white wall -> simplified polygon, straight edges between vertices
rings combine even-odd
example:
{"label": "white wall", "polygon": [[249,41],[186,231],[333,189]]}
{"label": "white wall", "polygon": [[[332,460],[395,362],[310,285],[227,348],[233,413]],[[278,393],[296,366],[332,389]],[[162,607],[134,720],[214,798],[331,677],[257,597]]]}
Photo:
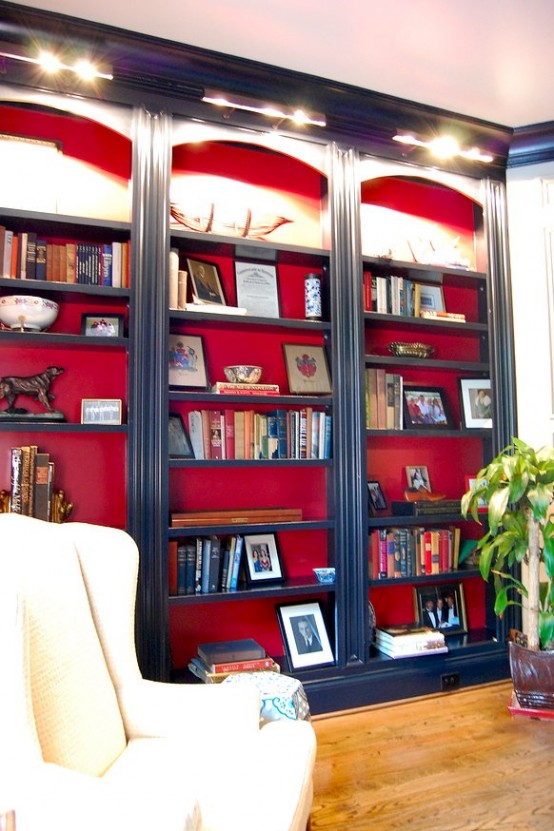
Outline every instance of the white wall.
{"label": "white wall", "polygon": [[552,446],[554,433],[554,306],[554,162],[509,170],[507,177],[508,222],[513,294],[518,426],[519,437],[533,446]]}

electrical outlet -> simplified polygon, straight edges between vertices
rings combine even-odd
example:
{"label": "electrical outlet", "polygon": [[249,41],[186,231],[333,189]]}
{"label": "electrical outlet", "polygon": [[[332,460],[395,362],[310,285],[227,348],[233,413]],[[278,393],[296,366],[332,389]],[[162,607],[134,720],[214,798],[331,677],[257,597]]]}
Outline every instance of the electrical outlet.
{"label": "electrical outlet", "polygon": [[441,691],[450,691],[459,688],[460,680],[459,673],[448,673],[440,675],[441,685]]}

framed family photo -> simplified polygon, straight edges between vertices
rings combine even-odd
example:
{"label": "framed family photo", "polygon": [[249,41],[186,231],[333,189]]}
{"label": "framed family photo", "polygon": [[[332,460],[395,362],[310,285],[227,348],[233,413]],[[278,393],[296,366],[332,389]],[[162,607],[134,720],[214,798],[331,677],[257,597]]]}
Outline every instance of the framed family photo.
{"label": "framed family photo", "polygon": [[182,334],[169,334],[169,385],[175,387],[208,389],[208,381],[202,337]]}
{"label": "framed family photo", "polygon": [[192,286],[193,297],[197,303],[206,303],[226,305],[226,301],[221,284],[217,267],[215,264],[194,259],[187,258],[187,265],[189,278]]}
{"label": "framed family photo", "polygon": [[403,388],[404,424],[405,428],[449,428],[453,427],[444,390],[440,387],[404,384]]}
{"label": "framed family photo", "polygon": [[370,513],[375,514],[380,511],[387,510],[387,502],[379,481],[374,480],[370,480],[367,482],[368,490],[368,502]]}
{"label": "framed family photo", "polygon": [[416,490],[421,490],[431,492],[431,487],[429,474],[426,466],[416,465],[408,465],[405,469],[408,488]]}
{"label": "framed family photo", "polygon": [[331,381],[325,350],[323,346],[314,346],[307,344],[283,344],[286,369],[290,393],[296,394],[330,394],[332,390]]}
{"label": "framed family photo", "polygon": [[493,403],[492,398],[491,379],[476,378],[472,379],[466,378],[460,378],[459,383],[464,428],[492,428],[492,409]]}
{"label": "framed family photo", "polygon": [[246,570],[246,578],[249,585],[261,583],[282,582],[284,577],[274,534],[261,534],[257,535],[248,535],[244,537]]}
{"label": "framed family photo", "polygon": [[123,337],[124,333],[124,316],[120,314],[88,313],[82,315],[81,322],[81,334],[90,337]]}
{"label": "framed family photo", "polygon": [[193,459],[194,455],[192,447],[184,425],[183,419],[179,413],[169,413],[168,441],[168,449],[170,457],[179,458],[184,458]]}
{"label": "framed family photo", "polygon": [[431,586],[427,585],[414,587],[414,602],[416,621],[421,625],[442,631],[446,635],[467,633],[467,623],[463,589],[463,584],[454,582]]}
{"label": "framed family photo", "polygon": [[277,613],[286,652],[286,656],[291,670],[330,664],[334,663],[334,658],[324,621],[320,604],[314,601],[298,604],[283,604],[277,607]]}

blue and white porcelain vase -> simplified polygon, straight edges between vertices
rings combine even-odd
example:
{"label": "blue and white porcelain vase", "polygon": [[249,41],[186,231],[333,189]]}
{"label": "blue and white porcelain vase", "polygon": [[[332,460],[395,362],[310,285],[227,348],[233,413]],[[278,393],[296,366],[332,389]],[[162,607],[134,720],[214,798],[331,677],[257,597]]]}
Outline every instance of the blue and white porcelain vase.
{"label": "blue and white porcelain vase", "polygon": [[305,276],[305,316],[307,320],[320,320],[322,317],[322,303],[321,278],[314,273],[310,273]]}

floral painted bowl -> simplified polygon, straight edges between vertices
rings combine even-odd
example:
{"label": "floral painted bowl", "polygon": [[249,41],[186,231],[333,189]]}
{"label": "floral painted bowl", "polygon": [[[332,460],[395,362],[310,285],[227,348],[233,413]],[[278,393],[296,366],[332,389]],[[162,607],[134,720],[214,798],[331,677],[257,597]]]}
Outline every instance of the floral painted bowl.
{"label": "floral painted bowl", "polygon": [[231,366],[224,367],[224,372],[227,379],[230,383],[250,383],[254,384],[259,382],[262,374],[262,366],[246,365],[233,365]]}
{"label": "floral painted bowl", "polygon": [[314,568],[313,570],[319,583],[335,583],[335,567],[327,567],[325,568]]}
{"label": "floral painted bowl", "polygon": [[13,330],[32,331],[40,331],[49,328],[57,318],[59,307],[57,303],[51,300],[35,296],[19,295],[8,295],[0,297],[0,321],[4,326]]}

